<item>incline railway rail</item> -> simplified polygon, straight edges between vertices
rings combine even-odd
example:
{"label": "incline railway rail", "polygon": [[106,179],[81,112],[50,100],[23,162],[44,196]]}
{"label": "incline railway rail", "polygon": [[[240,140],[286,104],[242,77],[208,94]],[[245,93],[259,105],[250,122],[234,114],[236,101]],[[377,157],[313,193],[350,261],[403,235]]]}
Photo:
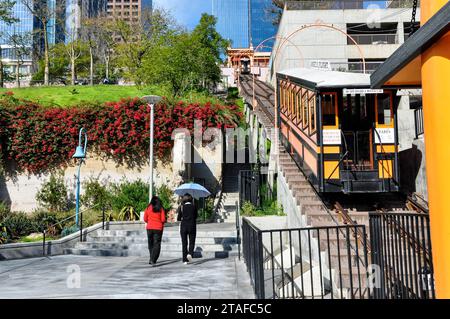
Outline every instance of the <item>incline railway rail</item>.
{"label": "incline railway rail", "polygon": [[[277,161],[279,173],[283,175],[303,215],[305,216],[314,238],[319,237],[319,248],[324,255],[328,254],[333,262],[339,261],[338,276],[341,282],[337,284],[338,289],[347,289],[347,298],[434,298],[434,285],[422,282],[422,276],[428,276],[432,278],[431,249],[427,235],[428,204],[422,198],[415,196],[404,197],[393,194],[372,194],[373,204],[362,198],[362,202],[366,201],[363,208],[352,202],[354,197],[342,194],[328,195],[317,192],[304,173],[292,158],[292,154],[280,143],[274,147],[279,146],[279,157]],[[275,112],[274,106],[275,92],[271,86],[248,75],[241,75],[239,83],[240,92],[259,119],[261,124],[268,130],[274,128]],[[285,261],[281,250],[281,259],[277,255],[280,251],[274,251],[272,247],[263,247],[257,262],[265,260],[264,267],[275,266],[282,275],[286,267],[286,276],[291,279],[290,283],[276,285],[273,276],[274,293],[268,295],[274,298],[305,298],[303,291],[294,293],[294,289],[301,290],[295,284],[292,265],[283,267],[283,262],[291,262],[289,258]],[[359,273],[366,271],[372,262],[377,262],[383,268],[383,287],[371,293],[367,287],[367,278],[361,278]],[[332,229],[337,235],[342,234],[340,241],[350,250],[342,255],[342,251],[336,256],[335,246],[328,241],[320,244],[328,234],[320,227],[348,227]],[[341,261],[347,264],[348,255],[352,255],[352,266],[341,268]],[[264,278],[263,269],[258,274]],[[377,237],[372,240],[372,232]],[[301,281],[302,286],[304,279],[300,275]],[[363,256],[369,256],[365,261]],[[426,275],[416,275],[420,272]],[[304,230],[291,230],[304,232]],[[406,266],[400,268],[399,264]],[[371,230],[366,232],[366,227]],[[281,231],[275,235],[281,235]],[[393,262],[398,259],[398,263]],[[359,282],[359,286],[354,284]]]}

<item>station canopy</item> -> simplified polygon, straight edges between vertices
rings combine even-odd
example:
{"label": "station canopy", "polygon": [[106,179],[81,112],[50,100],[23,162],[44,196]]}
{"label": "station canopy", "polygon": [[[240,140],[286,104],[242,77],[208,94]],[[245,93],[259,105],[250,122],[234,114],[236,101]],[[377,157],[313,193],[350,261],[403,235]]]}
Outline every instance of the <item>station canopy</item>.
{"label": "station canopy", "polygon": [[278,72],[279,75],[286,76],[293,78],[298,79],[306,84],[310,87],[325,88],[360,87],[370,87],[370,75],[368,74],[346,72],[301,68],[293,68]]}

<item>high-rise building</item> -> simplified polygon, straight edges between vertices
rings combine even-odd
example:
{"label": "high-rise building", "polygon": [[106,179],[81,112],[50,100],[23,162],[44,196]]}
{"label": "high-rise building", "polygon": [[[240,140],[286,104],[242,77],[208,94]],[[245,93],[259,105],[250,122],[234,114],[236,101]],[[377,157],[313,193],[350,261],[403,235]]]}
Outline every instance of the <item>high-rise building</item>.
{"label": "high-rise building", "polygon": [[275,36],[277,32],[277,27],[274,23],[276,19],[276,13],[270,9],[274,8],[273,7],[272,0],[250,0],[250,44],[255,48],[260,44],[262,44],[258,52],[270,52],[272,47],[274,43],[274,39],[269,40],[265,40]]}
{"label": "high-rise building", "polygon": [[152,0],[107,0],[107,11],[108,15],[113,16],[117,18],[123,19],[125,21],[134,22],[138,22],[141,18],[143,13],[147,10],[152,10]]}
{"label": "high-rise building", "polygon": [[[275,36],[277,28],[273,23],[275,17],[271,10],[273,6],[272,0],[213,0],[212,13],[218,18],[217,27],[218,32],[225,38],[232,41],[231,48],[244,48],[255,47],[266,39]],[[272,41],[267,41],[259,51],[271,51]]]}
{"label": "high-rise building", "polygon": [[250,13],[248,0],[213,0],[212,13],[217,19],[217,31],[225,38],[231,41],[231,48],[248,48],[250,45],[249,30],[250,32],[250,21],[249,17]]}
{"label": "high-rise building", "polygon": [[66,0],[65,7],[64,17],[65,23],[65,42],[67,43],[79,37],[79,32],[82,26],[82,19],[97,17],[103,13],[106,13],[108,0]]}

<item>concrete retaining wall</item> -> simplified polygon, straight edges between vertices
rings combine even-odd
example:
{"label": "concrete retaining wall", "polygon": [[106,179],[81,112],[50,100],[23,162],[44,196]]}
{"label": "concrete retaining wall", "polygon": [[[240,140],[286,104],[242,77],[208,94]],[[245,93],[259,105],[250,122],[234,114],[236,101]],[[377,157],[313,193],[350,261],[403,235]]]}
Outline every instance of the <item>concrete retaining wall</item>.
{"label": "concrete retaining wall", "polygon": [[[208,145],[193,148],[196,154],[200,159],[200,163],[194,163],[186,157],[190,154],[190,140],[175,138],[173,152],[177,156],[173,156],[174,162],[164,163],[158,160],[155,163],[153,176],[156,187],[165,184],[172,188],[176,188],[185,179],[202,178],[208,187],[215,188],[222,175],[222,143],[213,148]],[[8,176],[0,176],[0,201],[5,202],[14,211],[33,212],[38,206],[36,194],[45,182],[49,180],[50,174],[35,175],[19,174],[12,177]],[[148,183],[150,171],[148,163],[140,167],[127,167],[118,165],[112,160],[106,161],[90,155],[81,169],[81,183],[93,179],[106,183],[117,183],[125,181],[134,181],[140,179]],[[78,167],[74,165],[64,169],[64,179],[70,195],[75,197],[77,171]],[[80,192],[83,193],[83,185]]]}
{"label": "concrete retaining wall", "polygon": [[[0,245],[0,260],[6,260],[39,257],[43,257],[43,241],[38,242],[28,243],[15,243],[3,245]],[[80,232],[77,232],[63,238],[57,240],[47,241],[45,245],[45,255],[48,256],[62,255],[65,248],[73,248],[80,239]],[[124,229],[129,230],[145,230],[145,223],[141,222],[107,222],[105,225],[105,229],[110,230],[120,230]],[[83,230],[83,239],[89,234],[103,228],[102,227],[102,223],[99,223]],[[167,224],[167,227],[174,227],[178,225],[174,225]]]}

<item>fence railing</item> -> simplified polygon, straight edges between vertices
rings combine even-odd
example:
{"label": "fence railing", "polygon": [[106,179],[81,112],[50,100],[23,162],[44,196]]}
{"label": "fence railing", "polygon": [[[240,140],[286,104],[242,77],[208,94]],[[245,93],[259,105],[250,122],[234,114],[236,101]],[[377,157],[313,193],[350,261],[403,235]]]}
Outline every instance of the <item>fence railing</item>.
{"label": "fence railing", "polygon": [[261,203],[260,192],[260,175],[258,171],[246,170],[241,170],[239,173],[239,204],[241,208],[245,202],[251,202],[254,206],[259,207]]}
{"label": "fence railing", "polygon": [[[61,220],[56,223],[50,225],[46,225],[42,231],[42,250],[43,256],[46,256],[46,246],[47,242],[46,238],[47,232],[50,229],[54,228],[59,225],[62,225],[63,223],[76,218],[77,214],[73,214],[73,215],[67,217]],[[77,232],[79,232],[79,238],[80,242],[83,242],[84,238],[83,237],[83,217],[85,213],[91,211],[95,208],[99,208],[99,205],[95,205],[91,207],[86,209],[79,212],[79,225],[76,225],[78,228]],[[106,207],[102,207],[102,227],[103,231],[105,229],[106,215]]]}
{"label": "fence railing", "polygon": [[244,218],[242,222],[243,255],[257,298],[290,299],[360,299],[369,298],[369,289],[367,277],[367,254],[366,245],[361,245],[358,240],[353,234],[359,231],[365,235],[365,226],[361,225],[351,226],[332,226],[308,228],[262,230],[255,226],[248,218]]}
{"label": "fence railing", "polygon": [[383,299],[428,299],[435,298],[435,294],[429,220],[429,215],[418,213],[390,213],[379,212],[370,214],[371,258],[372,264],[377,266],[379,285],[373,290],[373,297]]}
{"label": "fence railing", "polygon": [[424,134],[423,112],[423,108],[421,107],[414,110],[415,126],[415,130],[416,138]]}

